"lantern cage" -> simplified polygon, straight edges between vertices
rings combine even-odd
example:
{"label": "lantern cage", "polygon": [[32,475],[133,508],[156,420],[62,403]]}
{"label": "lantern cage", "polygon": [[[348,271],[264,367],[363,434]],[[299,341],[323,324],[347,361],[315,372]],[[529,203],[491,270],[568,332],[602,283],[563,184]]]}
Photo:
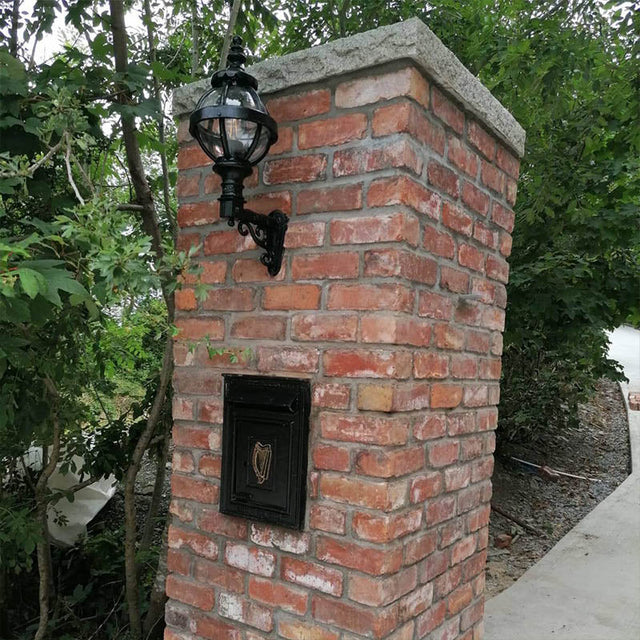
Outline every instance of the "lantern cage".
{"label": "lantern cage", "polygon": [[257,91],[258,81],[243,69],[246,58],[240,37],[234,36],[227,61],[227,68],[216,72],[211,79],[211,88],[200,99],[190,117],[190,133],[198,142],[203,151],[213,160],[213,170],[221,176],[220,217],[226,219],[231,227],[238,219],[238,232],[245,236],[250,233],[256,244],[267,251],[260,259],[268,268],[270,275],[275,276],[280,270],[288,221],[287,216],[279,210],[273,211],[267,216],[244,209],[243,180],[252,173],[252,167],[262,160],[278,137],[277,125],[268,113]]}

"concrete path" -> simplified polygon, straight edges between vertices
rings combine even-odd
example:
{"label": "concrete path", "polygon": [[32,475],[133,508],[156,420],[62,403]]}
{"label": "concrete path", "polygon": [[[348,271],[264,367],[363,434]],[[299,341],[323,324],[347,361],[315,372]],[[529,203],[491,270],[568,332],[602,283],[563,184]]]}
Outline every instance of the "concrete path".
{"label": "concrete path", "polygon": [[[556,545],[548,554],[532,567],[512,586],[487,602],[485,609],[485,640],[640,640],[640,411],[629,411],[629,422],[632,447],[632,474]],[[640,331],[622,326],[611,334],[610,356],[621,363],[630,382],[622,385],[626,403],[628,390],[640,391]]]}

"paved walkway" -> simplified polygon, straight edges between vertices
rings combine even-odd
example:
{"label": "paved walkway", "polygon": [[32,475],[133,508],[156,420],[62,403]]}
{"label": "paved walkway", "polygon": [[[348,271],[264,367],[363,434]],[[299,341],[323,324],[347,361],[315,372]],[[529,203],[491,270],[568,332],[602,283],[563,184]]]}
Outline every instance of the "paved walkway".
{"label": "paved walkway", "polygon": [[[547,555],[531,568],[512,586],[487,602],[485,609],[485,640],[640,640],[640,411],[629,411],[629,418],[632,452],[632,474],[554,547]],[[625,326],[612,333],[610,356],[621,363],[630,382],[622,385],[626,403],[628,390],[640,391],[640,332]]]}

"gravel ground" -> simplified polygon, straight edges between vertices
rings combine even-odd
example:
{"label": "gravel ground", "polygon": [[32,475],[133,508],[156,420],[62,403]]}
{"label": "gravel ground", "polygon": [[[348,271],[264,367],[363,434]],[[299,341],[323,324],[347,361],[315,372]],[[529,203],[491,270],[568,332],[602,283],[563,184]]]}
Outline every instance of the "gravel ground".
{"label": "gravel ground", "polygon": [[[511,447],[497,458],[493,479],[493,504],[540,531],[540,536],[528,531],[492,510],[490,525],[490,543],[486,579],[486,594],[488,599],[508,587],[543,556],[573,527],[628,476],[630,471],[629,437],[626,413],[618,383],[603,380],[599,383],[591,401],[581,407],[579,413],[580,425],[576,428],[559,434],[544,448]],[[536,470],[511,460],[510,455],[530,462],[599,481],[588,481],[570,478],[548,479],[540,476]],[[495,543],[496,536],[504,533],[512,535],[513,539],[508,548],[496,548]]]}

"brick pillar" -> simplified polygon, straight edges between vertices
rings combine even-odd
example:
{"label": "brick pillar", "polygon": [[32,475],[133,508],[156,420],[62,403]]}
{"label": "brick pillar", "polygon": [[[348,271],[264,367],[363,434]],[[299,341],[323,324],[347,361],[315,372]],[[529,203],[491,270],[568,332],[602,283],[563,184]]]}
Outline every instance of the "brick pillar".
{"label": "brick pillar", "polygon": [[[178,193],[181,248],[195,247],[209,293],[198,301],[192,276],[177,294],[179,334],[175,344],[174,443],[166,639],[250,640],[469,639],[481,639],[484,581],[506,292],[518,168],[525,135],[514,120],[418,20],[411,21],[254,66],[270,111],[279,124],[280,140],[246,186],[248,207],[264,213],[278,206],[291,216],[282,273],[270,279],[253,242],[217,219],[217,181],[208,161],[188,135],[186,121],[203,84],[186,88],[175,97],[180,124]],[[218,513],[222,418],[221,375],[226,372],[305,377],[313,384],[305,531],[295,532]],[[222,355],[208,354],[208,347],[226,350]]]}

